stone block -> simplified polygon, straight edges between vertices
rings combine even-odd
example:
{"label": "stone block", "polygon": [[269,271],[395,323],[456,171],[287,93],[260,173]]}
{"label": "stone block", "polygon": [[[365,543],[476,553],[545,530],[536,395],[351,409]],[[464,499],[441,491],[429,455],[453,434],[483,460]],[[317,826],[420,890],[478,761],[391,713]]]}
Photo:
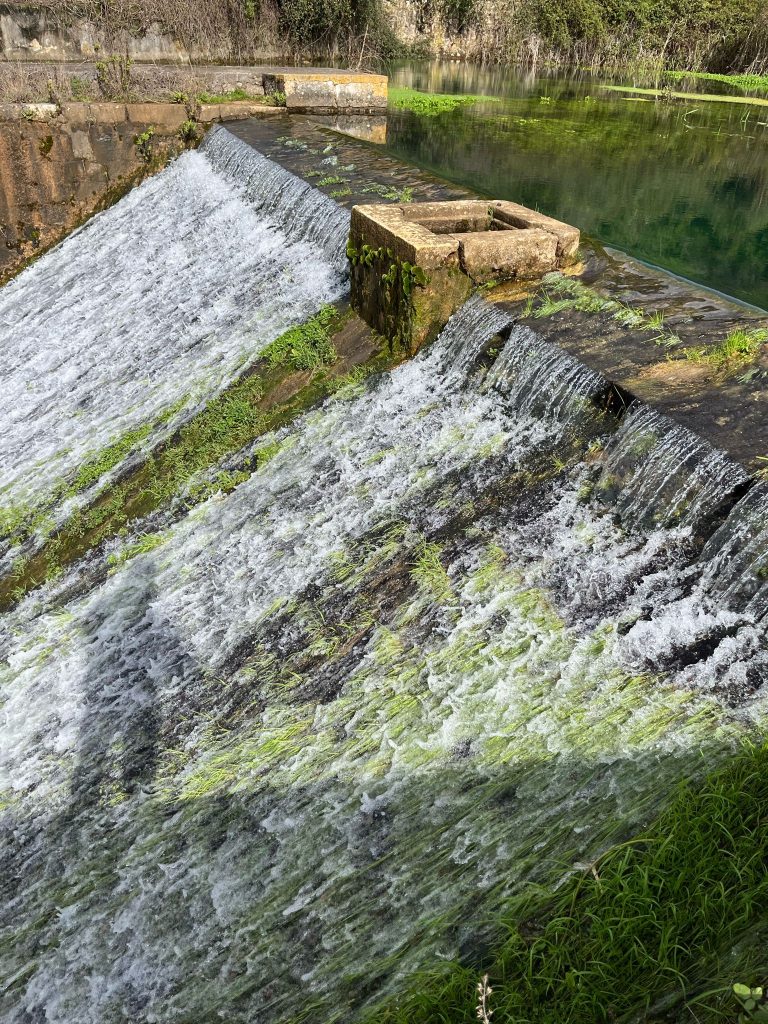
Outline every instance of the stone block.
{"label": "stone block", "polygon": [[463,271],[477,284],[483,284],[493,280],[515,278],[520,279],[540,277],[557,266],[557,240],[554,235],[537,228],[524,228],[517,230],[503,230],[472,232],[455,235],[459,248],[460,263]]}
{"label": "stone block", "polygon": [[352,209],[349,249],[353,308],[376,330],[412,351],[434,338],[453,312],[468,296],[474,287],[491,281],[537,278],[569,261],[578,246],[579,230],[514,204],[491,203],[479,200],[398,205],[360,205]]}
{"label": "stone block", "polygon": [[387,76],[329,71],[325,72],[284,73],[274,76],[268,83],[265,75],[265,88],[285,92],[287,109],[296,112],[331,113],[357,111],[370,114],[387,111]]}
{"label": "stone block", "polygon": [[200,107],[198,118],[204,124],[223,121],[244,119],[256,116],[267,116],[284,112],[284,108],[266,105],[266,104],[249,101],[234,101],[229,103],[213,104],[205,104]]}
{"label": "stone block", "polygon": [[509,201],[494,201],[491,205],[494,217],[516,228],[538,228],[554,235],[557,239],[557,253],[558,259],[570,262],[574,259],[579,245],[580,233],[577,228]]}
{"label": "stone block", "polygon": [[125,108],[130,123],[143,126],[151,125],[160,131],[174,133],[188,117],[185,107],[181,104],[161,103],[128,103]]}

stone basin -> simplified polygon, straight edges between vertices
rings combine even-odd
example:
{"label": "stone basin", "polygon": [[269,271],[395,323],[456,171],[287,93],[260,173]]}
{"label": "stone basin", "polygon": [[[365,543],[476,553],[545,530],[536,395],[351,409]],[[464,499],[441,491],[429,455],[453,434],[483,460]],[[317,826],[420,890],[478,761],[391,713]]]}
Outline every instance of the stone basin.
{"label": "stone basin", "polygon": [[[380,204],[355,206],[352,211],[349,255],[352,263],[352,304],[371,326],[392,339],[395,335],[412,350],[435,337],[453,311],[465,300],[473,287],[494,282],[536,278],[575,262],[581,233],[576,228],[509,201],[460,200],[411,204]],[[401,284],[393,288],[395,276]]]}

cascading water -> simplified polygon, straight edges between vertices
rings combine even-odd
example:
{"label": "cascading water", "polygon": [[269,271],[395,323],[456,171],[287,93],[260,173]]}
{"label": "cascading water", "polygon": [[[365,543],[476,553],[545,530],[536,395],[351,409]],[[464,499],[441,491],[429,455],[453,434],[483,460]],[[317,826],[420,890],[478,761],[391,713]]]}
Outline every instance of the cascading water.
{"label": "cascading water", "polygon": [[273,338],[344,292],[341,244],[349,216],[331,201],[220,129],[207,140],[202,152],[186,153],[165,171],[137,188],[115,207],[98,216],[0,292],[0,326],[3,355],[0,372],[0,508],[34,505],[89,457],[141,427],[144,442],[153,442],[241,372]]}
{"label": "cascading water", "polygon": [[[230,494],[211,499],[162,533],[160,545],[123,563],[107,580],[79,598],[58,600],[51,587],[29,597],[3,619],[0,635],[2,866],[6,886],[0,942],[0,1008],[9,1022],[279,1021],[301,1012],[318,1021],[354,1020],[361,1008],[394,991],[411,970],[471,950],[482,937],[482,923],[509,894],[560,875],[647,820],[663,796],[664,782],[700,770],[702,749],[714,760],[738,735],[762,729],[765,715],[765,653],[748,600],[718,610],[711,594],[763,566],[759,554],[734,562],[730,538],[763,536],[765,493],[751,491],[702,551],[684,511],[698,524],[744,481],[717,453],[694,450],[673,424],[638,409],[617,431],[590,403],[604,383],[475,298],[455,315],[436,344],[410,362],[335,397],[279,434],[277,454]],[[668,609],[673,601],[724,629],[722,644],[739,647],[741,691],[702,685],[701,678],[723,653],[718,645],[648,665],[647,651],[679,651]],[[219,131],[208,146],[215,163],[235,176],[245,156]],[[485,374],[477,359],[499,333],[510,333],[494,366]],[[181,166],[214,177],[201,155]],[[603,474],[619,496],[607,510]],[[648,484],[634,457],[654,466]],[[635,440],[653,428],[641,456]]]}

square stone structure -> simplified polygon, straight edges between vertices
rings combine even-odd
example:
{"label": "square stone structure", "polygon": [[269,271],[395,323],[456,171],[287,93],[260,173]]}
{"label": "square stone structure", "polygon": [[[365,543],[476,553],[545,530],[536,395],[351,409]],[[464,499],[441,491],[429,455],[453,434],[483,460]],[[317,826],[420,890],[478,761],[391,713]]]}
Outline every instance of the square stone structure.
{"label": "square stone structure", "polygon": [[580,238],[578,229],[511,202],[471,200],[396,205],[362,205],[352,209],[349,255],[352,266],[352,305],[367,323],[392,340],[401,341],[410,352],[434,338],[452,314],[477,285],[514,279],[535,279],[575,261]]}

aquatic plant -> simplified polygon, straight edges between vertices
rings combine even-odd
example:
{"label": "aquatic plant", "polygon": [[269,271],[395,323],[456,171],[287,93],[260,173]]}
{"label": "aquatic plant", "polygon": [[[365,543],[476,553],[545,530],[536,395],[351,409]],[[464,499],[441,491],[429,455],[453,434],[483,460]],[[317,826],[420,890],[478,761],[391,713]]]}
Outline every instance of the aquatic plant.
{"label": "aquatic plant", "polygon": [[683,81],[687,80],[710,81],[732,86],[744,91],[768,93],[768,75],[746,74],[748,73],[727,74],[698,71],[668,70],[664,72],[665,77],[673,81]]}
{"label": "aquatic plant", "polygon": [[418,115],[430,117],[452,112],[459,107],[480,102],[499,102],[497,97],[479,95],[427,93],[407,87],[390,87],[388,97],[389,105],[396,109],[406,109]]}

